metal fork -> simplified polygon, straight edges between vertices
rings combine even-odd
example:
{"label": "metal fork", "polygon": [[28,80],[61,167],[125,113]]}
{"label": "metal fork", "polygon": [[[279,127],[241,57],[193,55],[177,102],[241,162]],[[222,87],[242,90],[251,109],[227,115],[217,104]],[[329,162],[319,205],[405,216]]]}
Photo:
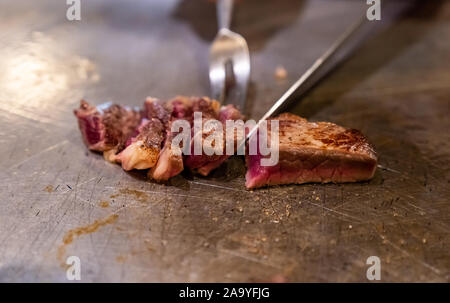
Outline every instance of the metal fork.
{"label": "metal fork", "polygon": [[[217,0],[217,13],[219,30],[210,49],[210,54],[209,61],[210,65],[209,74],[212,97],[224,104],[226,100],[235,105],[243,112],[245,108],[245,103],[250,72],[250,60],[248,47],[244,38],[240,35],[234,32],[229,29],[230,25],[233,6],[233,0]],[[230,96],[225,96],[226,93],[227,65],[231,65],[234,81],[234,85],[230,91]]]}

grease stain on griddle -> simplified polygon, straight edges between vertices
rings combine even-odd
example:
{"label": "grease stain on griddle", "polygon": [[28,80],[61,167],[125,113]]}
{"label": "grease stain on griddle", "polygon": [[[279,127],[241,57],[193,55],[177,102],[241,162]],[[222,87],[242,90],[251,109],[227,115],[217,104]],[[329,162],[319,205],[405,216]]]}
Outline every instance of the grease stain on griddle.
{"label": "grease stain on griddle", "polygon": [[64,258],[66,251],[66,246],[73,243],[74,239],[82,235],[93,233],[97,231],[101,227],[113,223],[117,220],[118,216],[117,214],[112,214],[107,217],[103,219],[99,219],[88,225],[75,228],[70,230],[64,235],[62,243],[58,248],[58,259],[62,262],[61,265],[62,267],[66,267]]}
{"label": "grease stain on griddle", "polygon": [[118,197],[121,195],[123,195],[134,196],[137,200],[138,201],[142,203],[146,203],[147,202],[149,197],[147,193],[138,190],[126,188],[121,188],[123,189],[119,189],[119,192],[120,193],[111,195],[110,198],[113,199]]}
{"label": "grease stain on griddle", "polygon": [[120,255],[116,257],[116,262],[120,263],[124,263],[126,261],[127,257],[122,255]]}
{"label": "grease stain on griddle", "polygon": [[100,201],[99,204],[100,207],[103,208],[108,208],[109,206],[109,202],[107,201]]}

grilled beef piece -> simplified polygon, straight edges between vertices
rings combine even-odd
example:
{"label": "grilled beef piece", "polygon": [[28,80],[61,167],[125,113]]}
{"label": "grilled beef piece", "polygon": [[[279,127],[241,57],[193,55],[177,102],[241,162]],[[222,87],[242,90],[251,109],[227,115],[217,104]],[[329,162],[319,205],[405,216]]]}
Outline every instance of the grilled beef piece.
{"label": "grilled beef piece", "polygon": [[84,100],[81,100],[79,109],[73,111],[78,120],[79,127],[82,134],[83,140],[89,149],[102,152],[114,149],[119,145],[124,143],[130,135],[132,135],[141,120],[142,115],[140,111],[109,103],[97,106],[92,106]]}
{"label": "grilled beef piece", "polygon": [[357,130],[344,128],[335,124],[326,122],[311,122],[292,114],[285,113],[275,118],[279,123],[279,163],[273,166],[261,166],[260,160],[264,157],[259,154],[246,156],[247,171],[246,176],[246,188],[256,188],[271,185],[295,183],[297,184],[315,182],[325,183],[332,182],[353,182],[371,179],[375,173],[377,162],[377,157],[372,147],[364,136]]}
{"label": "grilled beef piece", "polygon": [[110,157],[107,160],[121,163],[124,170],[141,169],[147,169],[153,167],[156,163],[165,139],[166,132],[165,129],[166,128],[169,115],[162,102],[157,99],[148,97],[146,100],[144,106],[144,115],[146,116],[136,130],[133,136],[129,138],[125,144],[125,148],[118,155],[114,156],[108,155]]}
{"label": "grilled beef piece", "polygon": [[218,119],[219,115],[220,103],[207,97],[202,97],[200,98],[192,98],[192,105],[193,113],[198,112],[202,113],[202,118],[205,120],[214,119]]}
{"label": "grilled beef piece", "polygon": [[219,116],[219,120],[223,123],[225,123],[227,119],[228,120],[243,120],[243,122],[245,118],[244,116],[235,106],[230,104],[231,105],[222,106],[220,110]]}
{"label": "grilled beef piece", "polygon": [[[218,120],[222,123],[223,131],[223,142],[217,142],[217,144],[221,144],[221,148],[224,154],[220,155],[190,155],[185,158],[185,163],[187,167],[203,176],[207,176],[213,170],[217,168],[231,156],[226,154],[226,141],[229,136],[234,142],[234,152],[237,148],[238,136],[241,136],[236,131],[233,133],[227,133],[226,128],[226,120],[244,120],[244,116],[240,112],[234,105],[228,105],[226,106],[222,106],[218,116]],[[208,134],[204,133],[203,138]]]}
{"label": "grilled beef piece", "polygon": [[172,148],[172,139],[179,133],[172,133],[171,131],[172,123],[180,119],[186,120],[189,123],[191,123],[192,117],[192,100],[189,98],[179,96],[167,103],[166,107],[169,113],[170,113],[166,129],[166,139],[158,160],[156,164],[148,173],[148,177],[157,181],[166,181],[170,178],[182,172],[184,168],[183,163],[183,158],[181,154],[177,154]]}
{"label": "grilled beef piece", "polygon": [[[218,120],[219,114],[220,105],[218,101],[205,97],[201,98],[197,98],[193,99],[193,113],[202,113],[202,127],[203,129],[196,133],[195,132],[194,125],[192,125],[192,136],[190,145],[191,149],[191,154],[185,156],[184,161],[184,165],[192,171],[197,172],[198,169],[212,161],[215,161],[222,157],[221,155],[207,155],[203,153],[203,140],[210,135],[214,131],[204,131],[205,123],[210,120]],[[194,138],[199,138],[196,140],[201,140],[202,144],[202,155],[194,155]],[[214,144],[221,144],[221,149],[224,149],[225,145],[221,142],[214,142]]]}
{"label": "grilled beef piece", "polygon": [[147,97],[145,102],[144,105],[144,114],[147,119],[151,119],[154,118],[160,120],[162,124],[166,127],[168,123],[170,116],[170,115],[165,106],[164,102],[163,102],[158,99],[150,97]]}
{"label": "grilled beef piece", "polygon": [[151,118],[150,120],[144,119],[138,129],[138,134],[136,137],[132,138],[130,144],[121,152],[117,156],[118,160],[121,164],[123,169],[127,171],[134,169],[147,169],[152,167],[156,164],[165,136],[165,131],[164,126],[161,121],[155,118]]}

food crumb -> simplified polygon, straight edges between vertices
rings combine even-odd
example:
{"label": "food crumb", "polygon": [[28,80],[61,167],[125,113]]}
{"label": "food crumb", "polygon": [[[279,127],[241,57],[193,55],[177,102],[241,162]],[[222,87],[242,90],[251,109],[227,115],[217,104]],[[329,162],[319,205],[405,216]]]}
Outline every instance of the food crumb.
{"label": "food crumb", "polygon": [[423,238],[422,241],[423,244],[426,244],[427,243],[427,239],[425,238]]}
{"label": "food crumb", "polygon": [[352,225],[349,225],[348,228],[351,229],[353,228]]}
{"label": "food crumb", "polygon": [[99,206],[103,208],[105,208],[109,207],[109,202],[107,201],[101,201],[100,203],[99,201]]}
{"label": "food crumb", "polygon": [[45,187],[44,190],[45,191],[49,193],[53,192],[54,190],[53,186],[51,185],[49,185]]}
{"label": "food crumb", "polygon": [[287,78],[287,70],[282,66],[280,65],[276,67],[274,75],[275,75],[276,79],[281,80],[283,80]]}
{"label": "food crumb", "polygon": [[289,217],[290,216],[290,212],[291,206],[292,205],[286,204],[285,209],[286,213],[286,217]]}
{"label": "food crumb", "polygon": [[124,263],[126,259],[126,257],[121,255],[120,255],[116,257],[116,261],[119,263]]}

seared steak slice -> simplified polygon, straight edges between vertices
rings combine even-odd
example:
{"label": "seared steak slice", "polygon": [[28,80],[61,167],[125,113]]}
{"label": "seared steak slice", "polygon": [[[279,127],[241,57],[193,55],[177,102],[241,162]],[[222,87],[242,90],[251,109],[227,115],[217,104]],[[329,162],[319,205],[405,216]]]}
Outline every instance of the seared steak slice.
{"label": "seared steak slice", "polygon": [[192,98],[187,97],[183,96],[178,96],[173,99],[169,101],[165,104],[165,107],[169,113],[169,122],[174,121],[178,119],[183,119],[189,122],[192,122],[193,102]]}
{"label": "seared steak slice", "polygon": [[226,128],[226,120],[234,120],[232,121],[240,120],[244,121],[244,116],[240,112],[234,105],[228,105],[226,106],[222,106],[219,113],[219,120],[222,124],[223,130],[223,141],[221,142],[222,146],[223,154],[221,155],[195,155],[187,156],[185,160],[187,166],[193,170],[201,175],[206,176],[213,170],[217,168],[231,156],[226,154],[226,146],[225,144],[228,137],[232,138],[234,142],[234,149],[236,152],[238,137],[236,132],[232,133],[227,133]]}
{"label": "seared steak slice", "polygon": [[166,107],[169,111],[170,115],[166,130],[166,138],[163,149],[155,166],[149,171],[148,176],[157,181],[166,181],[170,178],[182,172],[184,168],[182,155],[175,153],[172,149],[172,139],[179,133],[171,133],[171,127],[173,122],[180,119],[187,120],[190,124],[192,117],[192,100],[189,98],[179,96],[167,103]]}
{"label": "seared steak slice", "polygon": [[227,119],[228,120],[244,120],[245,117],[244,116],[235,106],[230,104],[231,105],[222,106],[220,110],[219,116],[219,120],[223,123],[225,123]]}
{"label": "seared steak slice", "polygon": [[97,151],[107,151],[112,149],[126,141],[129,136],[133,133],[139,124],[141,119],[141,115],[140,111],[134,110],[118,105],[108,103],[94,107],[84,100],[81,100],[79,109],[73,111],[78,120],[79,127],[82,134],[83,140],[89,149]]}
{"label": "seared steak slice", "polygon": [[144,114],[147,119],[151,119],[154,118],[160,120],[163,125],[167,126],[170,116],[170,114],[165,107],[165,106],[164,102],[163,102],[158,99],[150,97],[147,97],[145,102],[144,105]]}
{"label": "seared steak slice", "polygon": [[144,115],[148,118],[144,118],[140,125],[136,130],[133,136],[129,138],[125,144],[125,148],[116,156],[109,156],[108,160],[113,160],[122,164],[122,168],[127,171],[133,169],[147,169],[153,167],[156,163],[164,141],[165,139],[165,129],[169,115],[162,102],[157,99],[148,97],[145,102],[144,107]]}
{"label": "seared steak slice", "polygon": [[[185,156],[184,161],[185,166],[191,170],[197,172],[198,169],[210,162],[218,160],[223,155],[205,155],[207,154],[195,155],[194,152],[194,138],[196,137],[202,140],[202,147],[203,145],[203,140],[213,132],[207,132],[203,129],[195,134],[194,124],[191,129],[192,129],[191,148],[191,154]],[[193,101],[193,114],[198,113],[202,113],[202,127],[205,128],[205,123],[209,120],[218,120],[219,116],[219,111],[220,105],[218,101],[204,97],[202,98],[195,98]],[[214,142],[214,144],[222,144],[222,150],[226,146],[221,142]]]}
{"label": "seared steak slice", "polygon": [[344,128],[335,124],[326,122],[311,122],[292,114],[284,113],[274,119],[279,121],[279,163],[273,166],[261,166],[260,161],[263,156],[259,154],[246,156],[247,171],[246,176],[246,188],[254,188],[271,185],[295,183],[297,184],[315,182],[325,183],[332,182],[353,182],[371,179],[375,173],[377,162],[377,157],[372,147],[364,136],[357,130]]}
{"label": "seared steak slice", "polygon": [[192,98],[192,103],[193,113],[198,112],[202,113],[202,118],[205,119],[218,119],[220,106],[220,103],[207,97],[203,97],[199,98]]}
{"label": "seared steak slice", "polygon": [[122,168],[127,171],[134,169],[147,169],[152,167],[156,164],[165,136],[165,130],[163,125],[160,120],[153,118],[149,120],[145,119],[143,121],[138,129],[139,134],[135,137],[131,139],[131,143],[121,152],[117,155],[118,161],[122,163]]}

